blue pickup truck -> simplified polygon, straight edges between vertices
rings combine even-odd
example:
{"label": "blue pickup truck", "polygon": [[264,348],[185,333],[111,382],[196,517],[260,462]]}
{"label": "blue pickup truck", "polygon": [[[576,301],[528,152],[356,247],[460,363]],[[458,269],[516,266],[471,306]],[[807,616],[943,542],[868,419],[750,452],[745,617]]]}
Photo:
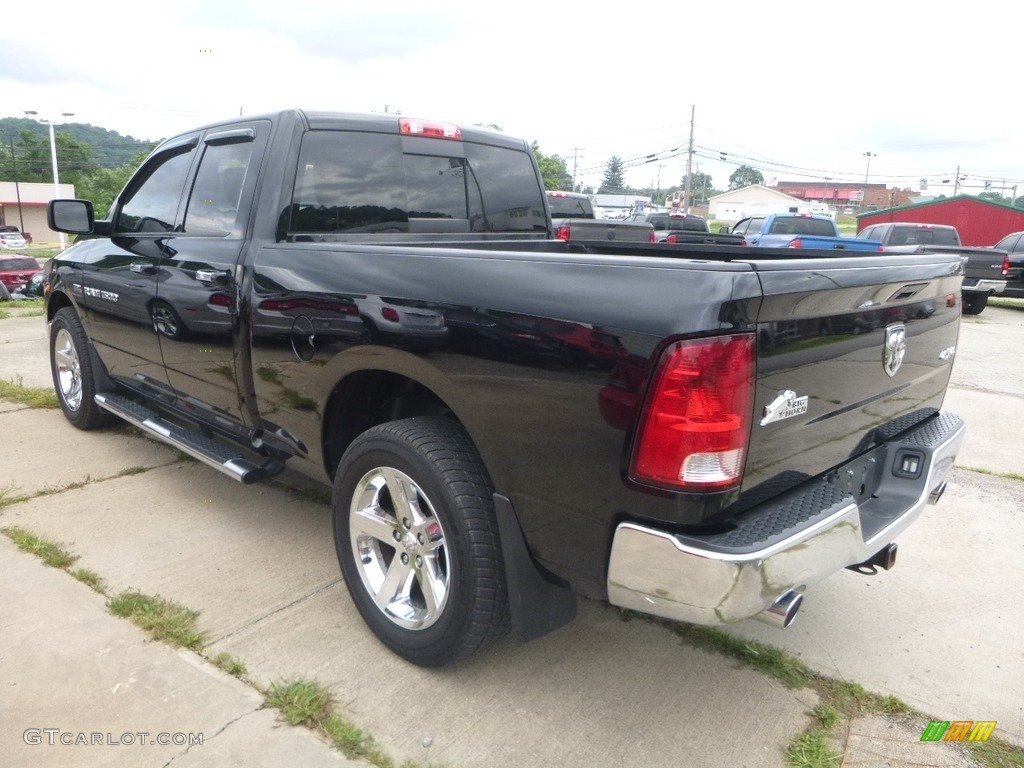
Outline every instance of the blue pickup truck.
{"label": "blue pickup truck", "polygon": [[748,246],[759,247],[831,249],[862,251],[882,251],[881,242],[842,237],[833,221],[827,217],[802,214],[769,214],[761,216],[753,216],[741,220],[731,229],[731,233],[743,235]]}

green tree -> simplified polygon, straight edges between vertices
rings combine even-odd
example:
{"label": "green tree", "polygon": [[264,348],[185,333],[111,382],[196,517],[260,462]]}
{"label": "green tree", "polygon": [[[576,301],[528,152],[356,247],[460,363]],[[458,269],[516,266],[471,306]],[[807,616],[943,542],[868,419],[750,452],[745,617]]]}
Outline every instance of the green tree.
{"label": "green tree", "polygon": [[[14,144],[14,152],[17,163],[18,180],[22,182],[39,182],[53,182],[52,155],[48,139],[42,140],[30,130],[22,130]],[[79,179],[90,167],[91,151],[89,147],[77,141],[69,135],[58,130],[55,134],[55,144],[58,167],[58,174],[62,183],[77,184]],[[13,178],[13,167],[10,162],[10,142],[4,153],[3,175],[7,178]]]}
{"label": "green tree", "polygon": [[533,140],[531,147],[539,167],[545,188],[549,190],[570,190],[572,186],[572,177],[567,173],[566,161],[558,155],[546,155],[540,151],[538,142]]}
{"label": "green tree", "polygon": [[622,160],[616,155],[609,157],[599,190],[600,193],[619,193],[625,191],[625,184],[623,176],[623,169]]}
{"label": "green tree", "polygon": [[85,174],[76,185],[76,195],[80,198],[93,202],[96,219],[103,219],[107,217],[113,201],[138,167],[148,155],[149,151],[140,152],[132,161],[117,168],[109,168],[95,167]]}
{"label": "green tree", "polygon": [[741,165],[729,176],[729,189],[736,189],[756,184],[763,184],[764,178],[760,172],[749,166],[745,165]]}
{"label": "green tree", "polygon": [[977,195],[978,198],[1004,204],[1007,202],[1005,197],[1000,192],[982,192]]}
{"label": "green tree", "polygon": [[1014,208],[1015,207],[1024,209],[1024,196],[1020,196],[1015,199],[1012,204]]}

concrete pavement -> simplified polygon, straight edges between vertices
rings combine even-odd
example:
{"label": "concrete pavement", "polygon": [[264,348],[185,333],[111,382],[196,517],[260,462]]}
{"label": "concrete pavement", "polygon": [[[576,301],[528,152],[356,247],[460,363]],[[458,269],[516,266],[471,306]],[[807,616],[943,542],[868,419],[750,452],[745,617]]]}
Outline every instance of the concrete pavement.
{"label": "concrete pavement", "polygon": [[[225,650],[244,661],[257,685],[301,676],[327,684],[347,715],[396,758],[468,766],[557,766],[782,765],[785,746],[806,727],[817,698],[810,690],[788,690],[764,675],[684,645],[663,628],[641,621],[625,622],[609,607],[584,601],[576,623],[526,646],[507,640],[452,670],[421,670],[387,653],[360,621],[339,578],[326,508],[271,485],[240,486],[203,466],[179,461],[169,448],[121,432],[81,433],[66,425],[60,413],[0,404],[0,487],[21,494],[85,483],[80,487],[35,498],[0,510],[0,526],[19,525],[60,542],[105,579],[110,593],[131,588],[173,599],[199,611],[210,654]],[[218,765],[320,765],[344,760],[305,731],[275,724],[254,690],[214,669],[190,652],[171,651],[105,611],[103,599],[65,574],[44,567],[0,537],[0,752],[14,756],[14,765]],[[786,649],[822,672],[901,698],[942,719],[998,719],[997,734],[1024,744],[1024,669],[1018,640],[1024,627],[1024,601],[1014,567],[1021,539],[1024,483],[959,471],[947,496],[901,539],[899,567],[873,580],[845,572],[810,590],[797,623],[783,633],[749,621],[733,631]],[[845,764],[968,765],[957,751],[919,742],[920,724],[865,719],[851,729]],[[957,385],[947,404],[967,417],[970,437],[958,464],[998,469],[1023,453],[1024,435],[1006,430],[1002,448],[977,435],[975,422],[1019,405],[1011,377],[996,386]],[[43,320],[0,319],[0,378],[13,366],[27,386],[49,386]],[[28,728],[56,728],[68,732],[205,734],[203,745],[65,747],[23,743]],[[956,369],[976,370],[971,355],[976,327],[995,337],[1001,323],[1024,320],[1024,312],[988,308],[980,325],[965,323]]]}

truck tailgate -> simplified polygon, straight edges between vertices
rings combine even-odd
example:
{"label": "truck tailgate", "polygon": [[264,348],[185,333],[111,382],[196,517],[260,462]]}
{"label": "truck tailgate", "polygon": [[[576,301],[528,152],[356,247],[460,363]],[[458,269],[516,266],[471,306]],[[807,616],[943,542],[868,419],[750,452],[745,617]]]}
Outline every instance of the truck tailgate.
{"label": "truck tailgate", "polygon": [[757,320],[758,369],[752,430],[743,489],[748,500],[761,496],[755,489],[774,494],[811,477],[819,476],[900,431],[909,429],[940,409],[954,359],[959,326],[962,267],[959,256],[948,254],[907,255],[894,262],[890,253],[883,257],[865,256],[810,260],[753,261],[765,295]]}

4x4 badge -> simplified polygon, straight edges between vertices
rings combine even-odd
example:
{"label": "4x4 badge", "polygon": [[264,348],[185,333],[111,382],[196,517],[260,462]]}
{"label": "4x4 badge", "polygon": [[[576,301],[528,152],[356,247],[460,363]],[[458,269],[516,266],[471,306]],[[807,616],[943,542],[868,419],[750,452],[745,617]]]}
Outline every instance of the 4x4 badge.
{"label": "4x4 badge", "polygon": [[796,416],[808,412],[808,396],[798,397],[794,391],[787,390],[782,392],[769,404],[763,408],[763,417],[758,424],[762,426]]}
{"label": "4x4 badge", "polygon": [[896,324],[887,327],[883,355],[883,367],[888,376],[893,377],[901,367],[907,349],[905,328],[903,324]]}

